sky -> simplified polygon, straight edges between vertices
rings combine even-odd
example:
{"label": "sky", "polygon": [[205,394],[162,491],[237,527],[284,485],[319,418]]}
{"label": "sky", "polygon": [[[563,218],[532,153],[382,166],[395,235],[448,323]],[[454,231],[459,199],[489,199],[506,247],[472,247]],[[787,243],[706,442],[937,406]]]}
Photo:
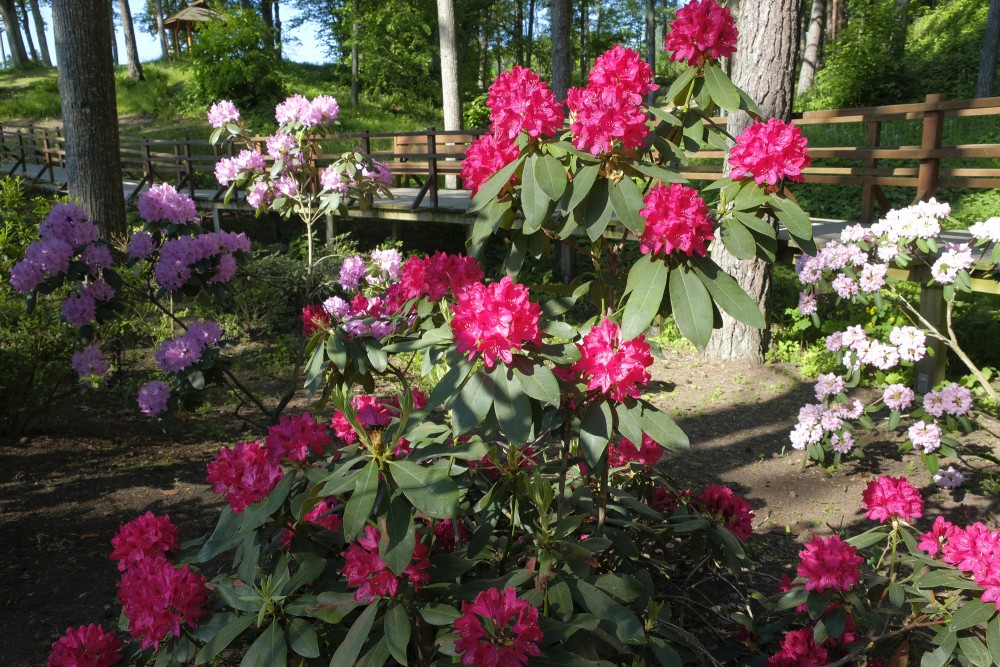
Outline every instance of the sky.
{"label": "sky", "polygon": [[[296,30],[283,29],[283,47],[286,58],[298,62],[322,63],[326,61],[325,47],[317,43],[314,30],[310,30],[307,24]],[[162,56],[158,37],[145,32],[136,27],[136,38],[140,61],[156,60]],[[56,59],[52,31],[51,7],[42,7],[41,11],[46,25],[47,44],[53,61]],[[118,24],[116,31],[116,37],[118,44],[119,64],[127,63],[123,32]],[[298,15],[298,11],[282,5],[282,23],[286,26]],[[133,16],[143,10],[143,0],[128,0]],[[4,49],[9,57],[10,51],[4,35]],[[33,40],[37,39],[32,22],[31,27]]]}

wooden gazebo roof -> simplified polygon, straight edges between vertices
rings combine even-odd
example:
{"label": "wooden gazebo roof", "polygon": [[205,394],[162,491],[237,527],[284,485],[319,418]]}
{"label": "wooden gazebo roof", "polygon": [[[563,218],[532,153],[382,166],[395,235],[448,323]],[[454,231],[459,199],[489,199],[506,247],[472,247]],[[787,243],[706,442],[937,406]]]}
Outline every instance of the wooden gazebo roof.
{"label": "wooden gazebo roof", "polygon": [[190,50],[193,42],[192,33],[196,24],[208,22],[220,16],[218,12],[206,6],[205,0],[193,0],[187,6],[164,20],[164,27],[174,34],[175,55],[179,55],[180,45],[179,32],[184,31],[187,36],[187,45]]}

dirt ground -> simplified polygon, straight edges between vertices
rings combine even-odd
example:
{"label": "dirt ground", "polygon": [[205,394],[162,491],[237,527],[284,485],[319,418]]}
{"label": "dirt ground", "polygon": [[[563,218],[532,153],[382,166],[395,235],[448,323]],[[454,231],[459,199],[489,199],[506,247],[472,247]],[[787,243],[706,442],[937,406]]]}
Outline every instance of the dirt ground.
{"label": "dirt ground", "polygon": [[[0,441],[0,666],[43,665],[52,642],[70,625],[102,623],[113,628],[119,615],[114,603],[118,571],[108,558],[110,540],[120,524],[148,511],[169,514],[186,539],[200,536],[213,525],[219,503],[205,484],[205,465],[221,447],[238,441],[245,426],[226,413],[206,413],[172,425],[167,432],[129,407],[99,408],[92,401],[61,406],[55,419],[23,437]],[[905,475],[929,496],[927,515],[941,512],[958,523],[980,519],[996,525],[1000,500],[996,493],[1000,475],[991,483],[989,463],[973,455],[955,464],[967,472],[966,490],[939,492],[914,454],[902,455],[880,433],[871,438],[871,455],[832,471],[816,466],[803,467],[800,453],[790,449],[787,437],[801,405],[812,400],[812,383],[801,381],[791,365],[747,366],[709,361],[684,348],[667,350],[656,365],[648,396],[671,414],[690,437],[692,450],[671,456],[661,465],[677,479],[698,488],[712,482],[728,484],[748,499],[756,511],[755,532],[749,543],[751,555],[767,554],[772,566],[792,566],[797,549],[795,539],[809,539],[812,533],[839,530],[864,521],[859,499],[866,482],[877,474]],[[966,450],[1000,452],[1000,422],[985,416]]]}

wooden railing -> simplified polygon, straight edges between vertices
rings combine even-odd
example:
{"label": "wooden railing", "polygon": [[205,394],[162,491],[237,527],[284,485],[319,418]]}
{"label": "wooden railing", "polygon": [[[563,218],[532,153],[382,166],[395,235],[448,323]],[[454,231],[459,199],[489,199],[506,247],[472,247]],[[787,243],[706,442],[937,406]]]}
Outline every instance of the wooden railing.
{"label": "wooden railing", "polygon": [[[808,135],[812,128],[854,126],[862,145],[826,146],[814,141],[810,151],[814,163],[804,170],[805,183],[862,186],[856,219],[867,223],[875,219],[876,204],[884,211],[891,206],[882,188],[899,185],[913,190],[913,202],[933,196],[943,187],[1000,188],[1000,118],[996,124],[995,143],[943,144],[946,117],[1000,116],[1000,97],[953,101],[944,100],[941,95],[929,95],[923,103],[806,112],[793,119]],[[466,147],[486,130],[442,131],[432,127],[422,132],[374,133],[367,132],[332,135],[325,141],[316,165],[323,167],[345,151],[355,147],[388,164],[396,177],[416,177],[422,188],[411,206],[417,209],[428,194],[432,208],[438,208],[439,177],[458,175]],[[157,140],[123,137],[121,143],[121,164],[126,177],[140,182],[132,197],[151,182],[167,180],[200,201],[218,202],[225,192],[215,182],[214,165],[223,153],[201,140]],[[57,183],[56,168],[65,168],[64,142],[61,131],[33,126],[0,126],[0,162],[7,166],[7,173]],[[722,174],[723,150],[705,150],[698,152],[696,163],[679,167],[682,174],[693,180],[716,179]],[[920,145],[888,145],[886,128],[900,120],[910,132],[900,132],[895,124],[891,134],[921,136]]]}

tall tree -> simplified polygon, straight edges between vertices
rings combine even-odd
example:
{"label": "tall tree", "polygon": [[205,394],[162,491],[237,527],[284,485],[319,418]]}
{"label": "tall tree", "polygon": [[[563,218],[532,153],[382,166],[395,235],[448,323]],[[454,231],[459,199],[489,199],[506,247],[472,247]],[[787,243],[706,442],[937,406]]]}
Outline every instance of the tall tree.
{"label": "tall tree", "polygon": [[[114,8],[109,3],[110,12],[108,12],[109,20],[109,24],[111,35],[111,42],[110,47],[113,66],[116,66],[120,63],[119,54],[117,43],[116,30],[116,26],[114,18]],[[115,0],[110,0],[112,4]]]}
{"label": "tall tree", "polygon": [[11,51],[11,58],[14,67],[21,67],[28,64],[28,56],[20,32],[15,5],[13,0],[0,0],[0,11]]}
{"label": "tall tree", "polygon": [[110,42],[115,38],[110,28],[110,3],[105,0],[52,0],[53,25],[64,130],[69,194],[78,200],[93,219],[101,223],[102,235],[108,239],[123,240],[127,232],[123,192],[113,64],[110,59]]}
{"label": "tall tree", "polygon": [[129,4],[129,0],[118,0],[126,46],[127,59],[128,65],[128,73],[130,80],[135,81],[144,80],[144,76],[138,53],[133,21],[131,11]]}
{"label": "tall tree", "polygon": [[524,0],[516,0],[515,25],[514,37],[516,52],[515,65],[524,66]]}
{"label": "tall tree", "polygon": [[18,0],[16,7],[18,11],[18,19],[23,29],[24,38],[26,45],[26,51],[30,56],[31,60],[35,62],[40,62],[40,57],[38,51],[36,50],[30,29],[30,23],[28,17],[28,12],[24,0]]}
{"label": "tall tree", "polygon": [[[763,116],[789,120],[791,112],[793,95],[794,60],[798,39],[798,0],[758,0],[752,7],[752,11],[740,11],[737,21],[739,35],[733,68],[733,82],[758,102]],[[706,350],[706,355],[713,358],[763,363],[769,340],[769,333],[743,324],[723,313],[723,327],[714,331]],[[712,257],[726,271],[735,277],[741,286],[755,301],[766,316],[769,309],[772,273],[770,263],[759,259],[739,260],[726,251],[722,243],[713,244]],[[731,136],[738,136],[752,122],[747,113],[742,112],[730,116],[726,129]]]}
{"label": "tall tree", "polygon": [[357,108],[359,101],[360,79],[359,75],[360,63],[359,45],[360,33],[359,0],[353,0],[353,14],[351,24],[351,103],[352,107]]}
{"label": "tall tree", "polygon": [[551,52],[551,87],[557,100],[565,100],[571,83],[571,75],[572,67],[570,51],[570,37],[571,9],[569,0],[552,0],[550,8]]}
{"label": "tall tree", "polygon": [[533,50],[534,42],[535,10],[535,0],[529,0],[528,13],[527,43],[526,56],[526,66],[531,69],[532,63]]}
{"label": "tall tree", "polygon": [[28,0],[29,5],[38,39],[43,64],[48,67],[52,67],[52,62],[47,43],[45,23],[41,13],[38,0]]}
{"label": "tall tree", "polygon": [[991,95],[994,86],[997,66],[998,52],[1000,48],[1000,0],[990,0],[985,29],[976,89],[976,97],[987,97]]}
{"label": "tall tree", "polygon": [[813,0],[805,37],[805,41],[796,91],[796,95],[802,95],[812,87],[820,56],[820,49],[825,26],[826,14],[826,0]]}
{"label": "tall tree", "polygon": [[586,82],[589,68],[589,40],[590,24],[588,6],[587,0],[582,0],[580,4],[580,30],[579,35],[580,45],[579,60],[581,85]]}
{"label": "tall tree", "polygon": [[153,7],[157,35],[161,46],[161,56],[164,60],[169,57],[169,47],[167,42],[166,33],[164,22],[164,9],[162,0],[155,0]]}
{"label": "tall tree", "polygon": [[[438,33],[439,37],[444,125],[446,130],[460,130],[462,121],[458,68],[458,57],[455,22],[454,0],[437,0]],[[458,187],[456,176],[447,176],[446,187],[453,189]]]}
{"label": "tall tree", "polygon": [[[656,0],[646,0],[645,5],[645,34],[646,56],[647,61],[650,65],[655,75],[656,63],[656,19],[655,12]],[[654,93],[651,91],[648,95],[648,103],[653,104]]]}

